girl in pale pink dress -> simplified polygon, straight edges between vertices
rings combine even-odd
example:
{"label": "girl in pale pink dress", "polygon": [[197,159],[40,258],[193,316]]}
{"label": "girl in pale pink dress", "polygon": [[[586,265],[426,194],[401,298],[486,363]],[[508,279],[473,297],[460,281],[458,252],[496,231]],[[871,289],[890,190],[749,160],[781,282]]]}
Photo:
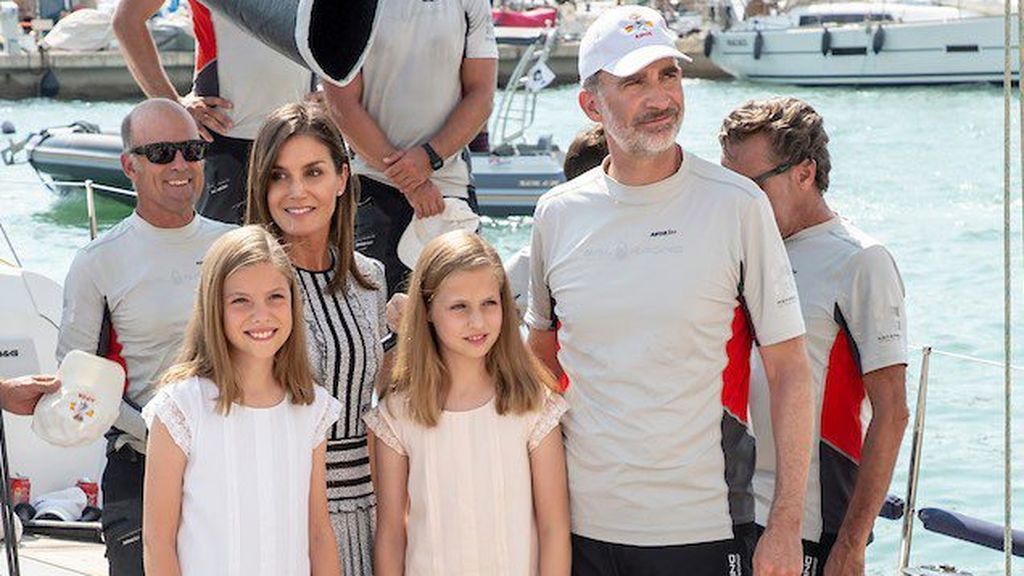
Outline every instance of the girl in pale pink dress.
{"label": "girl in pale pink dress", "polygon": [[557,387],[550,373],[528,352],[519,334],[517,313],[498,253],[477,235],[452,231],[426,244],[415,269],[402,321],[393,385],[364,419],[376,435],[378,524],[375,542],[375,574],[417,576],[569,576],[571,560],[566,472],[559,420],[568,407],[562,397],[549,391]]}

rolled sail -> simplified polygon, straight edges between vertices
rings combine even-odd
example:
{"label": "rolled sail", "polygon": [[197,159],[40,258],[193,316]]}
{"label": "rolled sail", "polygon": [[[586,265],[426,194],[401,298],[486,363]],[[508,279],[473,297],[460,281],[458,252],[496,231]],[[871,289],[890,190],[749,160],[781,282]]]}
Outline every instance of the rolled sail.
{"label": "rolled sail", "polygon": [[205,4],[286,57],[310,69],[322,78],[335,84],[344,85],[351,81],[361,66],[373,37],[378,17],[378,0],[201,0]]}

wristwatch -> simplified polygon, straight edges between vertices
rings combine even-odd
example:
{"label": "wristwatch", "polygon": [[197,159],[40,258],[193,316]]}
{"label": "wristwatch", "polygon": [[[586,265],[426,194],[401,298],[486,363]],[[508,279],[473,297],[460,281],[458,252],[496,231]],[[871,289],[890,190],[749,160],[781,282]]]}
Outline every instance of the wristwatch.
{"label": "wristwatch", "polygon": [[421,145],[425,152],[426,150],[432,171],[436,171],[443,167],[444,161],[428,142]]}

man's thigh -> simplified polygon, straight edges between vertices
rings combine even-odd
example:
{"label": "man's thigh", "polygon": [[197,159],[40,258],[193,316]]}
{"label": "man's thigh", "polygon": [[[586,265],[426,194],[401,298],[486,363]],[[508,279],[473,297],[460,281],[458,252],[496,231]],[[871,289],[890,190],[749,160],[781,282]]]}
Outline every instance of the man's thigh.
{"label": "man's thigh", "polygon": [[103,504],[101,520],[110,576],[140,576],[144,575],[143,564],[142,519],[142,490],[145,461],[144,457],[125,447],[119,451],[109,454],[102,481]]}
{"label": "man's thigh", "polygon": [[703,543],[660,547],[633,546],[601,542],[573,535],[573,576],[747,576],[751,575],[749,547],[739,538]]}
{"label": "man's thigh", "polygon": [[234,224],[241,224],[245,214],[247,191],[248,154],[251,147],[251,141],[231,138],[217,135],[210,147],[204,167],[204,187],[197,205],[197,211],[205,217],[223,222]]}

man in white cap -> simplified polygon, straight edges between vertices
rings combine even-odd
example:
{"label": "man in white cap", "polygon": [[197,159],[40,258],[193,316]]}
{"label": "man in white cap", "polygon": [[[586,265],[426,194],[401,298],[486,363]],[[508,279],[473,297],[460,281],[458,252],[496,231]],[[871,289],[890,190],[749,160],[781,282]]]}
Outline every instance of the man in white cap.
{"label": "man in white cap", "polygon": [[[811,440],[810,372],[803,339],[804,327],[792,272],[767,199],[752,182],[684,151],[675,141],[684,110],[680,62],[689,59],[675,48],[675,38],[656,11],[636,5],[607,10],[586,32],[579,51],[580,105],[589,118],[605,127],[609,156],[602,165],[543,195],[534,216],[528,322],[531,347],[546,364],[572,382],[565,394],[572,408],[564,420],[573,527],[573,573],[578,576],[629,575],[798,575],[801,571],[800,527]],[[747,426],[751,346],[756,343],[766,369],[778,458],[778,483],[765,531],[754,551],[754,503],[751,485],[755,445]]]}

